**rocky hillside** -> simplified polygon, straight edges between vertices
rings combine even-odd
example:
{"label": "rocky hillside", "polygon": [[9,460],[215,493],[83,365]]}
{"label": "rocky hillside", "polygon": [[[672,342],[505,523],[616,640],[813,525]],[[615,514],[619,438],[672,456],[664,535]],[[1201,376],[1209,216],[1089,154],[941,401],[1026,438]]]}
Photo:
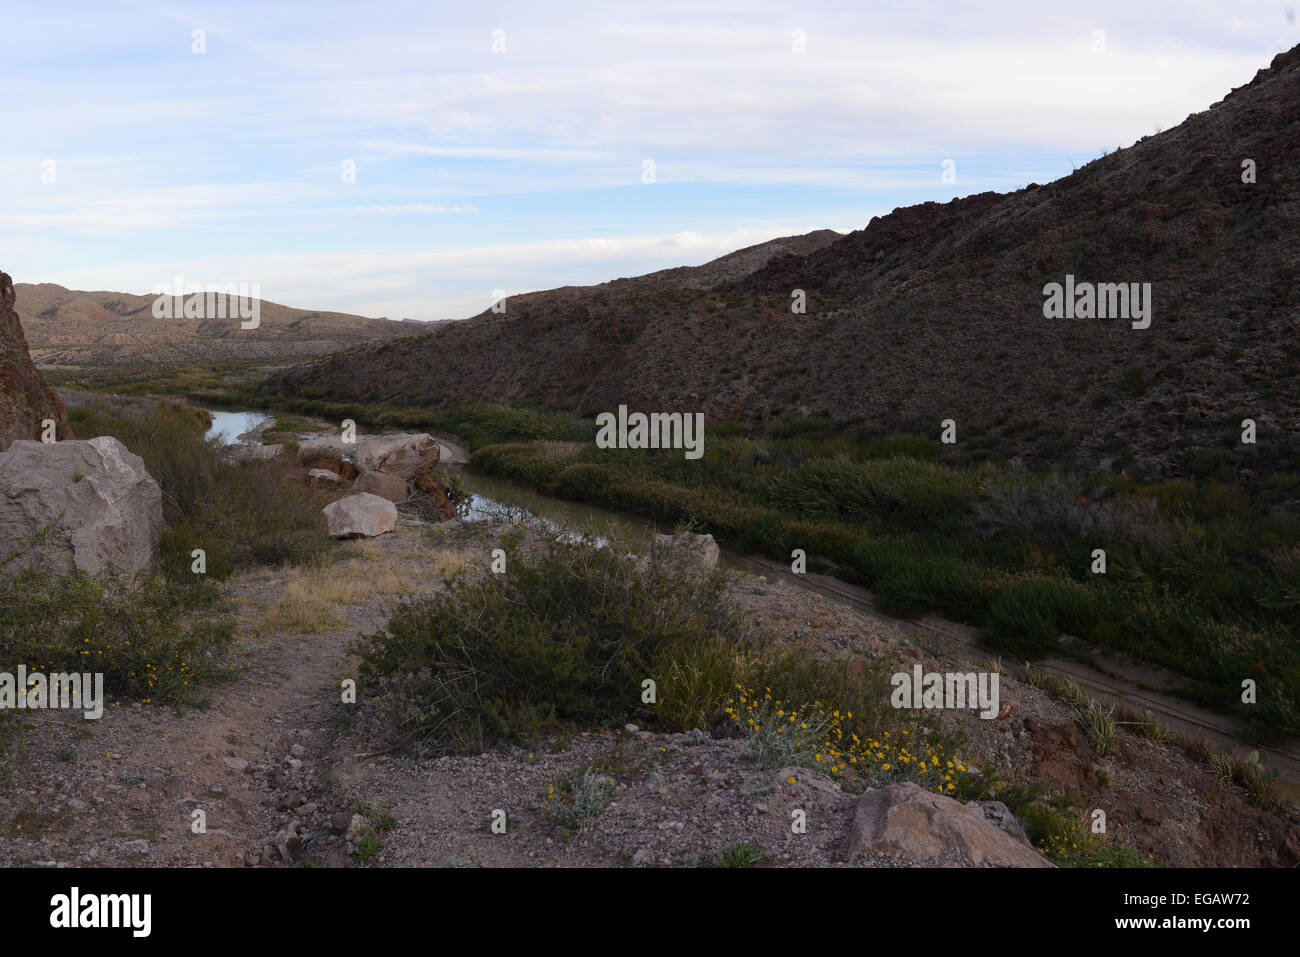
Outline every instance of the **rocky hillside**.
{"label": "rocky hillside", "polygon": [[[812,233],[803,246],[771,256],[735,254],[707,266],[510,299],[505,314],[483,314],[424,336],[360,348],[292,369],[267,385],[275,391],[442,406],[471,400],[538,400],[592,413],[624,403],[651,410],[701,410],[710,417],[760,417],[789,411],[863,422],[870,428],[938,433],[942,419],[956,420],[959,442],[1011,455],[1095,465],[1133,460],[1174,473],[1207,448],[1238,449],[1242,418],[1258,422],[1261,455],[1294,454],[1300,429],[1300,290],[1295,286],[1300,154],[1300,51],[1280,55],[1248,84],[1172,129],[1111,153],[1048,185],[899,209],[842,238]],[[1076,282],[1150,284],[1150,325],[1139,318],[1045,318],[1045,286]],[[806,315],[790,310],[796,289],[807,293]]]}
{"label": "rocky hillside", "polygon": [[243,329],[238,319],[212,319],[156,318],[152,312],[156,296],[70,290],[55,284],[17,284],[17,311],[26,330],[34,359],[40,364],[83,365],[148,362],[187,362],[317,356],[358,344],[426,331],[423,323],[390,321],[334,312],[317,312],[260,301],[257,328]]}
{"label": "rocky hillside", "polygon": [[23,328],[15,309],[15,290],[10,276],[0,271],[0,449],[4,449],[16,439],[40,439],[42,431],[42,421],[52,418],[56,425],[56,438],[63,439],[71,436],[63,404],[45,382],[33,366]]}

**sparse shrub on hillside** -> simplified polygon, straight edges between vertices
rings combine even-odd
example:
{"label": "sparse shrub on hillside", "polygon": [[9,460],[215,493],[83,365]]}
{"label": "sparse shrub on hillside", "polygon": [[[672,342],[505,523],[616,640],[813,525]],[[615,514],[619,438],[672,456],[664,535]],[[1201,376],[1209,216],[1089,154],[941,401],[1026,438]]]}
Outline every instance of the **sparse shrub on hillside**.
{"label": "sparse shrub on hillside", "polygon": [[1092,698],[1080,712],[1078,720],[1094,752],[1100,757],[1107,757],[1114,751],[1117,731],[1113,707],[1104,705]]}
{"label": "sparse shrub on hillside", "polygon": [[584,767],[562,780],[558,789],[553,785],[548,788],[544,803],[546,814],[563,829],[575,832],[581,830],[597,817],[619,796],[620,788],[613,778],[590,767]]}
{"label": "sparse shrub on hillside", "polygon": [[744,734],[755,757],[766,771],[794,765],[812,768],[839,780],[843,787],[858,791],[901,781],[912,781],[939,794],[956,791],[958,777],[968,771],[962,761],[936,740],[929,740],[917,727],[909,728],[899,721],[888,729],[872,720],[884,717],[873,700],[866,715],[824,703],[820,696],[809,701],[797,694],[792,698],[783,697],[779,680],[775,685],[756,688],[737,685],[734,695],[727,700],[726,714]]}

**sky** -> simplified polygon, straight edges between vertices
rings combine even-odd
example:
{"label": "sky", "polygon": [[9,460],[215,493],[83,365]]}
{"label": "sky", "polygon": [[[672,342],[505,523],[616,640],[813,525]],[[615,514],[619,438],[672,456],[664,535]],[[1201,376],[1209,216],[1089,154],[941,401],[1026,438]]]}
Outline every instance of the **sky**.
{"label": "sky", "polygon": [[1300,43],[1300,12],[1281,2],[1007,0],[977,4],[892,0],[761,2],[333,2],[190,3],[10,0],[0,70],[4,147],[0,152],[0,266],[18,282],[53,282],[70,288],[145,293],[173,280],[259,284],[262,298],[294,306],[393,318],[458,319],[480,312],[498,295],[606,280],[706,261],[743,246],[824,227],[848,232],[897,207],[1052,181],[1105,152],[1175,125],[1247,82],[1279,52]]}

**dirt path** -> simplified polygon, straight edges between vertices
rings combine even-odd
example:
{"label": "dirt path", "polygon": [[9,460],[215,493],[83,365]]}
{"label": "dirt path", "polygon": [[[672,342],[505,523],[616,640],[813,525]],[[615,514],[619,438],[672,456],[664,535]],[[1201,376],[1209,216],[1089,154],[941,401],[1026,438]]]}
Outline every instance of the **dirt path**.
{"label": "dirt path", "polygon": [[[289,572],[262,569],[228,581],[228,601],[240,624],[239,674],[233,681],[209,688],[210,707],[181,710],[137,704],[109,705],[99,722],[64,712],[36,712],[12,781],[0,801],[0,864],[227,866],[278,861],[282,855],[266,848],[286,847],[295,829],[288,826],[327,784],[315,759],[332,736],[349,647],[358,634],[373,631],[386,621],[390,598],[370,595],[365,604],[338,606],[338,626],[311,635],[272,630],[262,624],[284,594]],[[331,569],[338,574],[373,572],[376,554],[392,556],[420,591],[439,586],[435,568],[412,547],[418,532],[408,529],[369,543],[343,543],[346,558]],[[206,833],[196,833],[196,811],[202,812]]]}
{"label": "dirt path", "polygon": [[[450,571],[488,559],[492,536],[473,528],[451,531],[404,522],[393,535],[342,545],[343,560],[315,571],[257,570],[228,582],[229,604],[241,623],[240,671],[230,683],[211,688],[209,708],[184,710],[135,704],[108,707],[98,723],[62,712],[39,712],[11,780],[0,794],[0,866],[676,866],[704,863],[739,845],[760,849],[769,862],[810,866],[899,866],[899,862],[846,857],[853,798],[823,775],[804,769],[761,770],[741,739],[611,728],[564,736],[531,753],[509,748],[417,764],[399,755],[376,756],[364,729],[341,721],[340,680],[352,674],[349,649],[356,635],[380,628],[401,595],[435,591]],[[1116,755],[1099,762],[1079,736],[1069,707],[1046,693],[1007,679],[1004,693],[1017,704],[1011,721],[990,723],[960,711],[945,716],[967,732],[969,754],[1018,780],[1039,780],[1078,791],[1106,809],[1117,834],[1172,864],[1280,864],[1295,859],[1298,828],[1248,805],[1240,793],[1173,749],[1123,733]],[[870,616],[777,577],[737,579],[732,590],[744,613],[793,646],[905,668],[922,659],[942,664],[911,639],[907,624]],[[592,767],[609,776],[618,793],[593,825],[576,832],[551,817],[547,791]],[[316,633],[277,629],[296,586],[308,603],[288,609]],[[792,839],[789,821],[794,808],[808,812],[807,839]],[[509,830],[497,835],[487,825],[496,810],[508,814]],[[196,810],[204,814],[204,834],[194,829]],[[1224,833],[1225,819],[1240,825]]]}

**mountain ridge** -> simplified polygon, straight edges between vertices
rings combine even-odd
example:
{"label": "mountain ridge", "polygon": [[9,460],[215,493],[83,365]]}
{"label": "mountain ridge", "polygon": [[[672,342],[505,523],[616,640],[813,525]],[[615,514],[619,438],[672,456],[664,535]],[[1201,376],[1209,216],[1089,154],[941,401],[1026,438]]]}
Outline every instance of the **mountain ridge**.
{"label": "mountain ridge", "polygon": [[[1300,295],[1294,284],[1298,258],[1288,239],[1300,230],[1299,48],[1279,55],[1250,82],[1178,126],[1097,159],[1053,183],[902,208],[810,251],[776,255],[723,282],[692,289],[682,276],[548,291],[510,299],[504,315],[485,314],[403,342],[363,347],[284,371],[265,386],[290,396],[309,386],[331,398],[440,406],[480,400],[545,402],[586,413],[628,406],[754,420],[785,412],[826,416],[878,430],[937,432],[951,418],[968,450],[1109,466],[1132,459],[1171,475],[1205,452],[1254,453],[1233,440],[1250,418],[1278,454],[1294,454],[1300,427]],[[1135,331],[1127,321],[1044,319],[1043,288],[1071,276],[1085,282],[1151,282],[1155,306],[1152,328]],[[807,314],[790,312],[798,289],[808,297]],[[1245,160],[1254,163],[1254,182],[1246,181]]]}
{"label": "mountain ridge", "polygon": [[356,343],[424,332],[408,323],[331,311],[306,310],[260,299],[258,327],[244,330],[236,319],[155,318],[152,311],[156,296],[106,291],[73,290],[54,283],[15,284],[16,308],[35,361],[85,365],[103,365],[130,362],[186,362],[228,359],[298,357],[329,353]]}

